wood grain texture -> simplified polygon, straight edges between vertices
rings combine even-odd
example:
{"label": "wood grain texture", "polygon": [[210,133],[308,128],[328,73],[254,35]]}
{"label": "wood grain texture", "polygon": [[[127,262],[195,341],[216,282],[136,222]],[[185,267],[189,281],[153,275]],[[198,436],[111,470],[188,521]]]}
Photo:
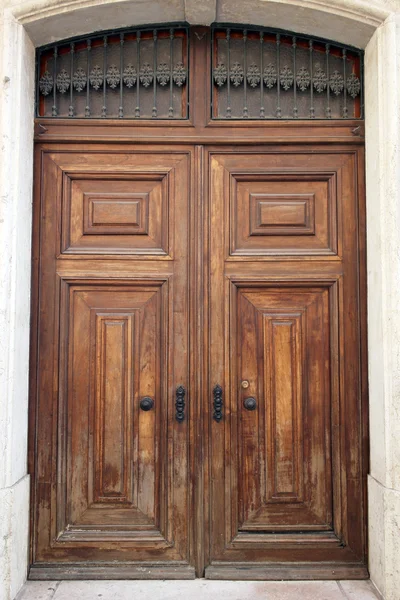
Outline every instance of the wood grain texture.
{"label": "wood grain texture", "polygon": [[[332,530],[331,481],[330,434],[329,303],[329,291],[323,288],[238,288],[238,334],[236,346],[238,368],[237,381],[245,380],[249,382],[249,388],[238,392],[239,429],[238,433],[239,453],[237,457],[239,509],[238,529],[242,531],[277,531]],[[258,415],[242,410],[244,396],[253,396],[257,399]]]}
{"label": "wood grain texture", "polygon": [[[189,167],[191,156],[185,149],[166,153],[164,148],[129,154],[65,151],[42,148],[38,158],[40,162],[40,241],[38,361],[37,382],[37,435],[34,459],[35,493],[33,564],[39,568],[48,563],[61,570],[64,563],[74,564],[78,573],[79,566],[110,561],[137,564],[130,572],[139,575],[137,566],[163,562],[163,573],[170,563],[172,573],[181,573],[174,565],[189,566],[191,538],[188,534],[191,499],[189,464],[189,422],[177,423],[175,419],[175,389],[179,384],[188,387],[189,377],[188,360],[189,294],[187,274],[189,255]],[[168,261],[142,255],[119,259],[119,269],[113,258],[119,244],[108,243],[113,236],[118,241],[132,235],[99,232],[92,236],[102,240],[102,253],[91,261],[83,251],[71,257],[62,251],[63,235],[73,227],[75,233],[82,226],[83,204],[74,216],[67,174],[80,172],[80,183],[101,172],[101,184],[91,192],[99,194],[105,182],[122,182],[123,193],[128,193],[124,177],[132,179],[133,171],[144,173],[164,173],[168,181],[164,234],[161,228],[159,197],[148,198],[156,205],[148,209],[149,232],[157,222],[165,237]],[[150,412],[139,409],[143,397],[152,398],[154,405]],[[96,217],[107,227],[107,210]],[[119,254],[124,255],[127,247],[122,243]],[[191,566],[186,576],[194,572]]]}
{"label": "wood grain texture", "polygon": [[[37,120],[35,163],[29,469],[32,477],[31,578],[188,578],[253,579],[366,578],[366,476],[368,465],[364,168],[362,125],[359,121],[273,122],[214,122],[210,120],[209,29],[199,27],[191,29],[190,118],[186,121],[148,122]],[[185,421],[175,419],[175,390],[185,386]],[[213,420],[213,389],[219,384],[223,391],[222,420]],[[138,405],[144,396],[154,400],[153,410],[143,412]],[[255,397],[256,410],[246,410],[244,400]]]}
{"label": "wood grain texture", "polygon": [[[215,565],[225,565],[230,574],[239,563],[307,562],[312,570],[319,561],[334,561],[361,566],[365,559],[364,527],[355,521],[354,507],[363,505],[363,488],[358,486],[364,467],[360,460],[351,460],[350,447],[357,453],[361,423],[359,379],[350,376],[360,372],[359,341],[353,334],[358,326],[358,303],[353,294],[359,290],[357,242],[358,197],[356,171],[357,150],[314,148],[311,157],[309,148],[273,149],[230,149],[209,148],[210,240],[210,342],[209,353],[211,380],[223,382],[225,419],[220,425],[212,423],[211,449],[211,556],[210,577]],[[256,181],[255,194],[275,196],[279,192],[285,204],[285,193],[293,195],[292,179],[308,181],[311,186],[324,179],[331,182],[328,195],[319,195],[315,190],[315,230],[320,246],[309,252],[311,236],[290,235],[287,220],[279,248],[274,234],[256,235],[257,247],[252,248],[252,256],[242,250],[251,238],[250,229],[254,220],[254,197],[250,188]],[[256,410],[246,410],[245,398],[256,399]],[[347,437],[354,428],[354,438]]]}

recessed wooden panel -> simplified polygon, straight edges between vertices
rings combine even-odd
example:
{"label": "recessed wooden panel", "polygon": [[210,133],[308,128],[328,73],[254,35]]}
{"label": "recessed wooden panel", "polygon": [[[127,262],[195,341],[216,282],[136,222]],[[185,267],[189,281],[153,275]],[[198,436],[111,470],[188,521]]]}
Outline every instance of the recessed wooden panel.
{"label": "recessed wooden panel", "polygon": [[[293,530],[332,530],[330,432],[330,363],[328,289],[286,289],[257,287],[257,289],[238,289],[238,334],[236,345],[238,356],[238,410],[241,426],[239,432],[241,445],[237,459],[240,514],[238,518],[239,529],[244,531]],[[257,411],[245,411],[243,404],[246,397],[256,397]],[[240,381],[248,381],[249,385],[245,390],[240,388]]]}
{"label": "recessed wooden panel", "polygon": [[62,253],[67,254],[132,254],[165,255],[169,254],[169,177],[168,173],[148,173],[144,172],[133,175],[120,175],[114,174],[107,177],[100,177],[95,173],[89,173],[85,175],[64,174],[63,195],[63,244]]}
{"label": "recessed wooden panel", "polygon": [[148,217],[149,193],[127,194],[84,194],[84,235],[99,235],[103,234],[108,235],[116,233],[122,235],[131,235],[148,234]]}
{"label": "recessed wooden panel", "polygon": [[132,325],[132,314],[121,319],[118,314],[107,314],[96,315],[95,351],[95,370],[96,376],[94,388],[95,397],[94,402],[94,429],[96,436],[94,454],[96,460],[95,469],[94,502],[132,501],[132,487],[130,467],[131,451],[129,440],[129,426],[126,433],[126,426],[130,419],[130,415],[134,412],[132,395],[131,366],[134,360],[133,349],[134,332]]}
{"label": "recessed wooden panel", "polygon": [[269,173],[267,163],[264,174],[231,174],[230,198],[229,198],[231,221],[231,256],[281,254],[309,255],[316,254],[334,254],[336,247],[336,205],[334,176],[330,174],[291,175],[284,173],[278,175]]}
{"label": "recessed wooden panel", "polygon": [[314,194],[294,194],[290,196],[283,194],[274,194],[250,193],[250,236],[259,235],[312,235],[315,231],[315,219],[314,210],[315,198]]}
{"label": "recessed wooden panel", "polygon": [[264,316],[264,344],[266,353],[270,354],[268,369],[270,416],[271,431],[268,437],[270,441],[270,462],[267,472],[267,491],[266,496],[267,502],[292,501],[301,501],[303,489],[302,482],[301,446],[302,422],[302,403],[301,392],[302,388],[301,373],[302,369],[301,336],[301,322],[298,314],[286,315]]}
{"label": "recessed wooden panel", "polygon": [[343,165],[343,157],[333,155],[328,164],[322,155],[315,155],[311,158],[307,154],[259,153],[238,153],[233,154],[213,154],[211,164],[212,174],[211,201],[218,202],[217,193],[221,193],[224,201],[223,219],[229,219],[229,230],[225,231],[228,259],[253,260],[265,257],[292,256],[296,257],[319,256],[334,256],[339,254],[341,245],[338,206],[338,177]]}
{"label": "recessed wooden panel", "polygon": [[[145,525],[151,529],[160,527],[160,501],[167,492],[161,480],[156,458],[161,449],[160,420],[166,400],[160,382],[164,374],[160,372],[161,341],[167,337],[162,321],[162,287],[128,286],[111,289],[97,285],[70,285],[64,309],[70,316],[62,335],[62,342],[67,345],[65,373],[68,383],[67,404],[63,407],[68,415],[68,440],[67,453],[63,463],[70,476],[60,479],[60,496],[66,495],[66,513],[63,529],[69,533],[77,529],[81,538],[85,528],[96,529],[96,535],[99,539],[110,526],[132,531]],[[154,398],[154,409],[145,413],[138,408],[142,396]]]}

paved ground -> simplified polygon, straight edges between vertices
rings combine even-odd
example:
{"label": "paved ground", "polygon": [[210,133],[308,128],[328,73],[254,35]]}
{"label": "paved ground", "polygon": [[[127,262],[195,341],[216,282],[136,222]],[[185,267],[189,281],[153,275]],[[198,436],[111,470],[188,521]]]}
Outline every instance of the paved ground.
{"label": "paved ground", "polygon": [[199,579],[192,581],[80,581],[28,582],[18,595],[16,600],[171,600],[357,600],[378,600],[372,585],[369,581],[344,581],[258,582],[232,581],[210,581]]}

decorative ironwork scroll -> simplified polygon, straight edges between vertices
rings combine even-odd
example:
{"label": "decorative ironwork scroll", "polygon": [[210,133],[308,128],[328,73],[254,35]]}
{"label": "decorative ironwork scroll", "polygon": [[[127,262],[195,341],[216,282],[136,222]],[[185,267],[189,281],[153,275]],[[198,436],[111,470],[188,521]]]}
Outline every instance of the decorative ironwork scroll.
{"label": "decorative ironwork scroll", "polygon": [[148,119],[188,119],[188,28],[179,24],[156,28],[134,29],[96,34],[83,39],[64,42],[38,49],[37,59],[37,76],[36,115],[42,117]]}
{"label": "decorative ironwork scroll", "polygon": [[[185,23],[98,33],[84,38],[65,41],[37,49],[36,113],[37,117],[124,119],[155,119],[176,120],[189,118],[189,28]],[[211,117],[218,120],[313,119],[363,119],[363,51],[335,43],[271,29],[216,24],[211,27],[212,63],[198,66],[207,69],[212,80]]]}
{"label": "decorative ironwork scroll", "polygon": [[289,33],[251,27],[244,29],[237,25],[227,26],[214,25],[212,35],[213,48],[212,55],[212,78],[213,82],[212,117],[218,119],[349,119],[363,118],[363,52],[353,48]]}

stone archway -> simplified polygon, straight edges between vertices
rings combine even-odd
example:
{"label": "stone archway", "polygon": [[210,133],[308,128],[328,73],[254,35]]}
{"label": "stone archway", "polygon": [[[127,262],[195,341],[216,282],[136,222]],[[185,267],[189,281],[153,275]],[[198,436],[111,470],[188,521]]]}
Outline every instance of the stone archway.
{"label": "stone archway", "polygon": [[400,370],[398,348],[400,341],[399,291],[400,287],[400,258],[398,252],[398,232],[400,228],[400,101],[398,92],[400,77],[400,10],[396,0],[285,0],[207,1],[200,5],[192,0],[171,0],[167,3],[75,1],[3,2],[0,24],[2,43],[0,50],[3,92],[1,102],[1,225],[5,231],[1,237],[1,334],[2,341],[0,448],[3,468],[0,479],[1,549],[4,598],[13,598],[25,578],[28,534],[29,478],[26,472],[29,328],[30,248],[34,65],[34,46],[100,29],[156,21],[187,20],[193,24],[208,24],[213,21],[252,22],[326,37],[366,48],[366,106],[369,315],[369,362],[371,441],[369,491],[370,570],[372,579],[386,599],[395,598],[400,583],[396,559],[400,552],[400,449],[398,445],[400,389]]}

